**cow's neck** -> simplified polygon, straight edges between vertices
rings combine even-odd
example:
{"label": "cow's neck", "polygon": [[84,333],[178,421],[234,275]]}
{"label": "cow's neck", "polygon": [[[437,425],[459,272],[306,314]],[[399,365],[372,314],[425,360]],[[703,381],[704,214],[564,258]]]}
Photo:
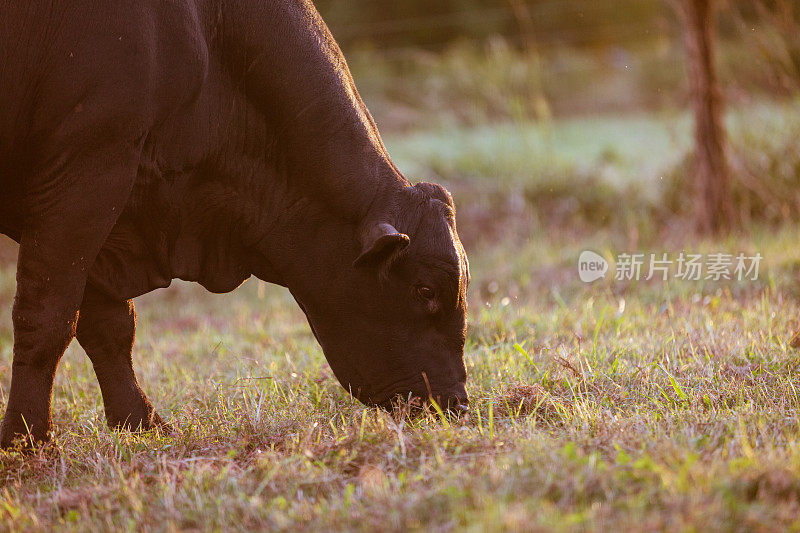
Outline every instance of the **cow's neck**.
{"label": "cow's neck", "polygon": [[[216,74],[231,81],[230,88],[219,101],[213,93],[202,96],[210,108],[216,107],[221,114],[217,123],[225,126],[215,136],[219,144],[212,165],[220,180],[212,180],[189,201],[199,204],[192,210],[214,220],[203,234],[217,236],[217,244],[204,243],[200,255],[225,256],[215,251],[225,244],[226,235],[239,234],[245,247],[252,247],[267,258],[296,238],[296,221],[302,220],[305,209],[355,229],[367,220],[388,217],[400,190],[410,185],[391,162],[372,119],[355,88],[344,58],[311,4],[302,0],[273,2],[232,2],[216,0],[209,26],[209,40],[219,57]],[[188,278],[195,278],[201,259],[180,266]],[[234,273],[215,285],[227,289],[239,274],[238,264],[229,266]],[[279,274],[254,272],[262,278],[281,283]],[[229,260],[238,262],[234,253]],[[187,261],[177,256],[173,261]]]}
{"label": "cow's neck", "polygon": [[304,0],[272,2],[239,2],[220,0],[215,29],[224,64],[233,78],[241,87],[248,101],[261,112],[275,132],[283,167],[292,187],[327,204],[347,220],[360,221],[386,208],[394,192],[409,184],[391,163],[372,119],[357,92],[341,52],[311,3]]}

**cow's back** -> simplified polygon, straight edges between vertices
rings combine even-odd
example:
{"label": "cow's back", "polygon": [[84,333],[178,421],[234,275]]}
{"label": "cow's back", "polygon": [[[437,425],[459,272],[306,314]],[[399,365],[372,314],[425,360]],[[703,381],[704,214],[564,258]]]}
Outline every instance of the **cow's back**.
{"label": "cow's back", "polygon": [[30,0],[26,2],[3,2],[0,15],[0,49],[4,55],[0,67],[0,231],[9,234],[19,230],[24,213],[26,182],[35,178],[39,166],[51,160],[115,140],[137,142],[153,127],[198,94],[206,76],[208,65],[208,52],[198,4],[194,0],[171,2],[156,0],[119,2],[76,0],[65,2]]}
{"label": "cow's back", "polygon": [[34,90],[40,64],[47,52],[41,44],[47,32],[44,23],[36,23],[42,13],[33,2],[3,2],[0,8],[0,49],[2,53],[0,64],[0,231],[18,240],[24,204],[22,196],[23,176],[32,156],[30,144],[30,123],[36,97]]}

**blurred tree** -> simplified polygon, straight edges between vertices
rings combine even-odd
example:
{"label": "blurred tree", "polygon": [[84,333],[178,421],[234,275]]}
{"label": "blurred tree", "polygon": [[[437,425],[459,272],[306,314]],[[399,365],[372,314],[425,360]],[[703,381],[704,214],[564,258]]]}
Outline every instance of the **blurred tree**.
{"label": "blurred tree", "polygon": [[715,63],[716,27],[715,0],[672,0],[683,20],[689,72],[692,104],[695,124],[694,184],[695,206],[695,222],[699,231],[705,233],[719,233],[730,229],[734,222],[730,180],[731,176],[727,160],[728,144],[724,121],[724,100],[717,76]]}

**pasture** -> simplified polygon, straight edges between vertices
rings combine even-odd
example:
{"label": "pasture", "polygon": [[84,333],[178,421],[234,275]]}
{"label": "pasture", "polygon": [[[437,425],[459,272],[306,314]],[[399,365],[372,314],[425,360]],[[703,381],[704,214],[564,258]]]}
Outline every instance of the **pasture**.
{"label": "pasture", "polygon": [[[616,204],[617,223],[594,226],[590,216],[577,226],[560,225],[525,206],[509,217],[509,201],[551,169],[565,169],[553,183],[568,183],[574,169],[596,172],[604,184],[659,183],[662,172],[679,162],[687,146],[688,121],[682,115],[554,123],[549,131],[533,125],[488,126],[454,135],[447,130],[391,136],[387,141],[400,167],[416,180],[434,174],[455,192],[472,272],[466,358],[471,410],[459,420],[432,415],[411,419],[356,404],[335,381],[301,313],[285,290],[252,279],[232,294],[216,296],[184,283],[137,299],[139,322],[135,362],[140,382],[162,416],[175,426],[171,434],[109,431],[91,364],[75,342],[60,363],[53,402],[54,440],[30,455],[0,451],[0,530],[227,530],[231,529],[468,530],[710,530],[797,529],[800,525],[800,412],[799,351],[790,345],[799,317],[800,229],[790,226],[712,241],[688,238],[677,231],[646,234],[624,224],[624,215],[639,206]],[[764,257],[758,281],[614,281],[613,275],[589,285],[578,280],[577,257],[585,248],[610,256],[625,252],[759,253]],[[11,304],[15,288],[13,259],[0,265],[0,405],[5,404],[12,356]],[[479,228],[492,218],[515,226],[506,239],[482,238]],[[780,109],[745,111],[758,114],[764,124],[787,117]],[[487,192],[505,194],[502,207],[487,202]],[[644,143],[659,159],[643,157]],[[14,249],[4,241],[7,258]]]}

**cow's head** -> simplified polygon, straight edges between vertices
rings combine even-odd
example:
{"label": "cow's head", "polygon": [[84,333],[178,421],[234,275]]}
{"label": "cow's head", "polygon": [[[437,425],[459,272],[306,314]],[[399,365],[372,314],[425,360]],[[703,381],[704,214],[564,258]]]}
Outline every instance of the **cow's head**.
{"label": "cow's head", "polygon": [[466,328],[466,294],[469,278],[467,257],[456,232],[454,205],[449,193],[438,185],[421,183],[402,191],[396,205],[382,216],[372,217],[342,236],[342,227],[322,222],[313,223],[306,245],[307,260],[302,262],[305,272],[294,272],[294,281],[287,283],[304,312],[335,374],[343,386],[362,402],[387,407],[397,398],[426,400],[433,397],[442,408],[457,412],[467,406],[466,373],[463,358]]}

